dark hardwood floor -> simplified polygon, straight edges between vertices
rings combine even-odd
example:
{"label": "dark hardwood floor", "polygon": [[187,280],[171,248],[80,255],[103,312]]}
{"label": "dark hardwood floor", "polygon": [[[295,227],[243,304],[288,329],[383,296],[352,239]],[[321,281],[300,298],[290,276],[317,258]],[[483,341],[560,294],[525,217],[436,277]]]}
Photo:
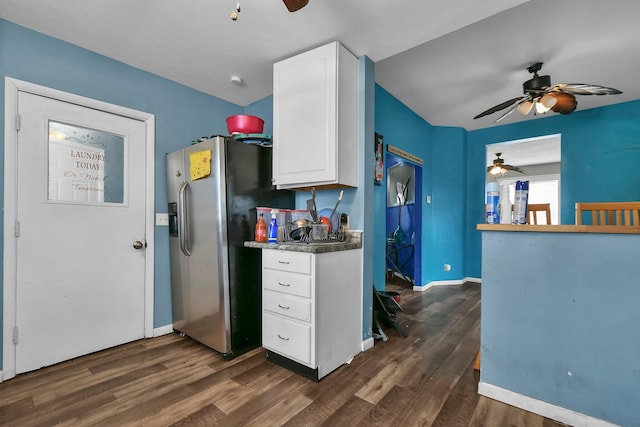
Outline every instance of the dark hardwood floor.
{"label": "dark hardwood floor", "polygon": [[0,385],[0,426],[113,426],[134,425],[157,426],[211,426],[215,425],[296,426],[530,426],[549,427],[561,424],[478,395],[477,386],[480,374],[472,368],[479,347],[480,309],[480,284],[434,287],[424,292],[413,292],[405,285],[389,283],[387,289],[400,291],[403,311],[398,317],[408,332],[406,339],[393,329],[384,328],[389,341],[377,340],[373,348],[359,355],[320,381],[314,382],[267,361],[264,349],[257,349],[226,362],[219,354],[189,339],[175,334],[134,342],[18,376]]}

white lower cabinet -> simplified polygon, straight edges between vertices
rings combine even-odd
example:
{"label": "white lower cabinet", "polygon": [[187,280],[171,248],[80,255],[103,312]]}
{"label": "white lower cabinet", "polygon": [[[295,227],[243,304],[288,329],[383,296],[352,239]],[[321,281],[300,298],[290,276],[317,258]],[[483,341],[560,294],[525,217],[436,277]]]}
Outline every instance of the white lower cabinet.
{"label": "white lower cabinet", "polygon": [[309,253],[270,249],[262,249],[263,268],[262,273],[262,342],[271,360],[317,381],[348,361],[361,351],[362,331],[362,249],[323,253]]}

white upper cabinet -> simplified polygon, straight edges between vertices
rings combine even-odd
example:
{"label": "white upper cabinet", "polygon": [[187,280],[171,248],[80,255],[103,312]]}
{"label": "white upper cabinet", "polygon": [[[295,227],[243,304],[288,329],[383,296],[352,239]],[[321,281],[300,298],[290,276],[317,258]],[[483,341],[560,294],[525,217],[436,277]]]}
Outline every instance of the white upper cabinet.
{"label": "white upper cabinet", "polygon": [[274,122],[273,151],[273,179],[278,188],[305,188],[313,186],[321,188],[358,187],[358,59],[338,42],[333,42],[274,64],[273,118]]}

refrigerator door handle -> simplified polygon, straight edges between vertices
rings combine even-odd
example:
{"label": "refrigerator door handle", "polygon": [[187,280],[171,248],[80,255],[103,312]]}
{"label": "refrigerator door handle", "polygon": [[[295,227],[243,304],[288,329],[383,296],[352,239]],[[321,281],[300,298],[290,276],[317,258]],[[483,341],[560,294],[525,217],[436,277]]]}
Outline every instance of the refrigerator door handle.
{"label": "refrigerator door handle", "polygon": [[178,191],[178,234],[181,250],[185,256],[191,256],[191,253],[189,249],[189,228],[188,223],[187,200],[186,192],[189,184],[185,181],[180,184]]}

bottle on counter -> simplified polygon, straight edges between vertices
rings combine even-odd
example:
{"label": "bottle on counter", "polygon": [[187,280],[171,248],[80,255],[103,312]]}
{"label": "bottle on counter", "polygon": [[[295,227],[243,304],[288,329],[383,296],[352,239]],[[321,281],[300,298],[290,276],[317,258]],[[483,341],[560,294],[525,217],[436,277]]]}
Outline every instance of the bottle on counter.
{"label": "bottle on counter", "polygon": [[517,181],[515,189],[514,210],[514,217],[513,224],[526,224],[527,222],[528,197],[529,181]]}
{"label": "bottle on counter", "polygon": [[500,223],[500,214],[498,209],[499,197],[498,186],[497,182],[489,182],[487,185],[487,198],[485,208],[486,206],[486,224],[496,224]]}
{"label": "bottle on counter", "polygon": [[509,197],[509,189],[508,185],[501,185],[499,200],[500,224],[512,224],[512,204]]}
{"label": "bottle on counter", "polygon": [[278,231],[277,216],[278,210],[275,209],[271,211],[271,221],[268,228],[268,243],[276,243],[278,239]]}
{"label": "bottle on counter", "polygon": [[260,213],[258,220],[255,227],[255,241],[261,243],[267,243],[267,227],[262,213]]}

